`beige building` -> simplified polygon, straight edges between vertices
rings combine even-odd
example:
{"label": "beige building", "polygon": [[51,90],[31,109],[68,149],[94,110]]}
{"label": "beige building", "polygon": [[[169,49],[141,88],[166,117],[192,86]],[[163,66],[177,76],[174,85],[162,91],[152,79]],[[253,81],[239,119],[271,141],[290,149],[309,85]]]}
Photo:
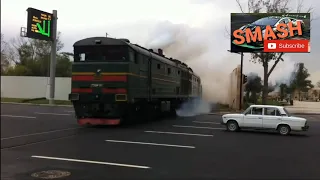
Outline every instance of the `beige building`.
{"label": "beige building", "polygon": [[[230,86],[229,89],[229,98],[228,103],[230,108],[235,109],[239,109],[240,103],[240,84],[241,72],[240,65],[238,65],[231,73],[229,77]],[[243,104],[244,97],[243,99],[244,92],[244,85],[242,85],[242,104]]]}
{"label": "beige building", "polygon": [[[320,88],[312,88],[307,91],[309,92],[300,92],[300,100],[312,100],[314,101],[319,100]],[[299,91],[296,90],[293,94],[293,96],[292,96],[294,100],[299,100]]]}

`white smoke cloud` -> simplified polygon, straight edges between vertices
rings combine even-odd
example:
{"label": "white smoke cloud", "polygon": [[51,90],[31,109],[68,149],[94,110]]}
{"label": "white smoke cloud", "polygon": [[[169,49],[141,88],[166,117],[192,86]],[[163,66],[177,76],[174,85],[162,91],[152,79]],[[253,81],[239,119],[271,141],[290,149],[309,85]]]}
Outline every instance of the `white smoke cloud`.
{"label": "white smoke cloud", "polygon": [[[227,99],[228,94],[227,94],[229,86],[229,75],[236,64],[227,68],[223,67],[222,61],[224,56],[220,56],[215,49],[219,45],[213,40],[217,39],[214,37],[215,31],[211,30],[210,26],[201,28],[193,28],[184,24],[174,24],[168,21],[164,21],[157,24],[150,32],[147,40],[144,45],[149,48],[156,49],[160,48],[163,49],[165,55],[182,61],[188,64],[188,66],[192,68],[196,74],[198,74],[201,78],[203,86],[204,98],[211,102],[220,102],[225,103]],[[226,51],[230,45],[226,42]]]}
{"label": "white smoke cloud", "polygon": [[[240,56],[236,54],[232,54],[226,51],[230,48],[230,42],[226,35],[226,31],[230,26],[230,13],[220,13],[225,11],[224,6],[213,6],[206,4],[205,6],[197,5],[198,9],[194,11],[195,17],[192,21],[184,23],[171,21],[151,20],[145,20],[122,24],[114,24],[110,27],[90,29],[86,29],[86,32],[82,32],[74,39],[66,42],[73,42],[82,38],[99,35],[104,36],[107,31],[111,37],[120,38],[128,38],[132,42],[148,48],[156,49],[160,48],[164,50],[165,55],[182,61],[187,63],[201,78],[203,86],[204,99],[211,102],[227,103],[228,98],[229,80],[229,75],[236,66],[240,64]],[[275,83],[280,78],[288,79],[294,67],[294,63],[290,59],[289,55],[284,56],[285,61],[278,64],[269,78],[269,82]],[[244,73],[255,72],[263,79],[263,68],[261,64],[256,64],[249,62],[250,54],[245,54],[244,59]],[[235,10],[239,10],[237,4],[233,4]],[[270,62],[269,69],[271,68],[273,62]],[[210,2],[205,0],[196,2]],[[65,47],[72,47],[71,43]],[[66,35],[66,37],[71,37],[71,35]]]}
{"label": "white smoke cloud", "polygon": [[190,117],[203,114],[207,114],[211,112],[213,106],[212,105],[212,104],[199,98],[195,99],[193,99],[182,104],[180,108],[176,110],[177,115],[181,117]]}

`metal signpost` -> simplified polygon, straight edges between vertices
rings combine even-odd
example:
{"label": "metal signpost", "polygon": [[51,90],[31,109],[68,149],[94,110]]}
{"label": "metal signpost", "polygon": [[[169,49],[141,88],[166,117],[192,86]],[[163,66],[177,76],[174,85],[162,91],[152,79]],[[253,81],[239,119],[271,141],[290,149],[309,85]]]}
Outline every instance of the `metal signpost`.
{"label": "metal signpost", "polygon": [[28,14],[28,18],[26,31],[25,32],[25,28],[21,28],[21,36],[30,38],[35,39],[43,40],[47,41],[51,41],[51,49],[50,72],[50,82],[49,80],[50,92],[49,103],[54,105],[55,85],[55,79],[56,61],[56,57],[57,47],[56,49],[57,41],[57,10],[53,10],[53,12],[51,13],[46,12],[32,8],[28,8],[27,10]]}

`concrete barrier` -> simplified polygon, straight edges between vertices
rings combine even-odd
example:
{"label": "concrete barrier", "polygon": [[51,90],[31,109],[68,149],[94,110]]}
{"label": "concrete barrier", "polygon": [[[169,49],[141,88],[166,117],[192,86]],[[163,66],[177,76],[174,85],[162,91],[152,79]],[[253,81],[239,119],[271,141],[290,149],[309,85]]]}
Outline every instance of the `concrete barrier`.
{"label": "concrete barrier", "polygon": [[[49,78],[47,77],[43,77],[21,76],[1,76],[1,97],[12,98],[33,98],[48,97],[49,93]],[[58,100],[68,100],[68,94],[70,93],[71,89],[71,78],[65,78],[57,77],[55,83],[55,99]]]}

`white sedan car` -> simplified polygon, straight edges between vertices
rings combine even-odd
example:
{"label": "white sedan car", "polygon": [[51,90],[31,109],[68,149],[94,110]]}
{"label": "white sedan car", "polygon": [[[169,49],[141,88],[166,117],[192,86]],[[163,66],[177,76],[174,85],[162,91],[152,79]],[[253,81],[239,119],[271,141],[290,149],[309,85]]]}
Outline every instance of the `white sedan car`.
{"label": "white sedan car", "polygon": [[241,114],[226,114],[222,116],[222,120],[221,124],[226,125],[227,130],[232,132],[237,131],[241,129],[247,129],[268,130],[274,130],[278,131],[282,135],[288,135],[292,131],[307,131],[309,127],[305,118],[295,117],[290,115],[289,113],[284,107],[280,106],[258,105],[252,105]]}

